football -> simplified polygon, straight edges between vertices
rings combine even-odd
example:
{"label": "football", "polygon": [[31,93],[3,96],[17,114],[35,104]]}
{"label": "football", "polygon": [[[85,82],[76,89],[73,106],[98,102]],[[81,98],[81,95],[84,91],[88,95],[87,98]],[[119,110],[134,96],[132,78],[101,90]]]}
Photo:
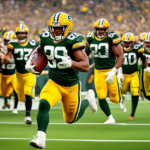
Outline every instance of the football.
{"label": "football", "polygon": [[32,57],[31,61],[32,65],[36,65],[34,68],[35,71],[40,72],[39,74],[41,74],[41,73],[46,67],[48,63],[47,57],[42,53],[36,53],[32,55]]}

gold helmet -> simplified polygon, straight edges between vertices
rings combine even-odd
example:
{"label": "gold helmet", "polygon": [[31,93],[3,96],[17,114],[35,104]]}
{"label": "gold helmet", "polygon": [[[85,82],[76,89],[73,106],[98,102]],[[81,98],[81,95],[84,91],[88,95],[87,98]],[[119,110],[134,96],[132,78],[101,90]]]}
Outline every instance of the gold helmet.
{"label": "gold helmet", "polygon": [[[22,43],[26,42],[28,37],[29,31],[28,27],[26,25],[22,24],[20,24],[15,30],[16,37],[19,42]],[[26,33],[26,34],[25,38],[24,36],[22,40],[22,37],[20,40],[18,37],[18,33]]]}
{"label": "gold helmet", "polygon": [[[97,37],[98,35],[98,38],[102,39],[103,38],[108,34],[109,30],[109,22],[105,19],[101,18],[103,19],[99,19],[95,22],[94,27],[94,28],[96,32]],[[96,29],[104,29],[107,31],[103,34],[105,35],[100,36],[97,31]]]}
{"label": "gold helmet", "polygon": [[13,39],[15,36],[13,32],[9,31],[10,32],[5,32],[3,36],[4,44],[5,45],[7,45],[9,41]]}
{"label": "gold helmet", "polygon": [[145,50],[150,50],[150,48],[147,47],[145,43],[150,43],[150,33],[145,33],[142,38],[142,39],[144,43],[144,47],[147,49]]}
{"label": "gold helmet", "polygon": [[[122,36],[122,42],[123,42],[122,46],[123,46],[125,50],[129,50],[131,48],[135,41],[135,38],[133,34],[134,33],[128,32],[126,33]],[[129,47],[125,47],[124,44],[124,42],[131,43]]]}
{"label": "gold helmet", "polygon": [[143,39],[143,36],[147,33],[145,32],[144,32],[140,34],[140,40],[142,43]]}
{"label": "gold helmet", "polygon": [[[50,35],[53,40],[58,41],[65,39],[71,30],[73,26],[73,21],[71,17],[67,14],[63,12],[59,12],[59,13],[54,14],[51,18],[48,24],[49,32],[50,30]],[[57,27],[63,27],[63,31],[61,35],[57,36],[54,34],[54,28]]]}

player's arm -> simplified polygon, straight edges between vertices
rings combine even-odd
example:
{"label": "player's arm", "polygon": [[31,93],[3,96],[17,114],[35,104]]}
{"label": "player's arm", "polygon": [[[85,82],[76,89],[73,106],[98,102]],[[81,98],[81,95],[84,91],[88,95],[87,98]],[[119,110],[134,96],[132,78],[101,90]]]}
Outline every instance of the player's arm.
{"label": "player's arm", "polygon": [[7,53],[5,54],[3,60],[2,58],[2,63],[5,64],[7,64],[10,60],[13,53],[13,51],[8,49]]}
{"label": "player's arm", "polygon": [[112,46],[112,50],[114,54],[117,58],[117,60],[114,67],[117,69],[122,66],[124,60],[124,56],[122,48],[120,44],[117,44]]}
{"label": "player's arm", "polygon": [[85,50],[76,50],[78,51],[74,51],[73,53],[77,61],[76,63],[76,61],[72,61],[72,63],[71,68],[81,72],[88,72],[89,70],[89,63],[88,58],[85,52],[83,51]]}
{"label": "player's arm", "polygon": [[142,53],[138,53],[138,58],[141,58],[142,62],[143,62],[145,67],[148,67],[148,60],[147,60],[145,55]]}
{"label": "player's arm", "polygon": [[86,44],[85,48],[85,52],[87,55],[88,57],[90,55],[92,51],[90,50],[88,45]]}

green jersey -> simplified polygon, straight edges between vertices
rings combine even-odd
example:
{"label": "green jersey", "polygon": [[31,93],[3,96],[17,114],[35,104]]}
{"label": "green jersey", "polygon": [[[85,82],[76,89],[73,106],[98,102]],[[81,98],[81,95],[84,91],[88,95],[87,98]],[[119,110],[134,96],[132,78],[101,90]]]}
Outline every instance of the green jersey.
{"label": "green jersey", "polygon": [[69,56],[72,60],[76,61],[73,52],[77,50],[82,49],[85,47],[85,42],[84,38],[81,34],[75,33],[69,33],[67,37],[62,41],[58,42],[53,41],[50,37],[50,34],[47,30],[40,35],[39,42],[41,46],[43,51],[47,57],[48,61],[49,69],[49,79],[51,79],[58,84],[67,87],[72,86],[78,83],[79,81],[78,71],[75,70],[71,68],[63,69],[59,69],[57,66],[58,63],[62,61],[63,57],[67,57]]}
{"label": "green jersey", "polygon": [[121,39],[119,37],[117,33],[107,33],[109,34],[102,39],[97,38],[97,37],[94,33],[90,33],[87,35],[86,42],[86,43],[90,50],[93,52],[94,56],[95,68],[98,69],[109,69],[114,67],[116,58],[112,50],[113,43],[114,44],[119,44]]}
{"label": "green jersey", "polygon": [[[13,57],[12,55],[10,61],[6,64],[2,64],[1,69],[2,74],[5,75],[11,75],[15,73],[15,69],[16,69]],[[4,46],[4,54],[8,53],[7,52],[7,48],[8,47]]]}
{"label": "green jersey", "polygon": [[37,47],[39,46],[38,42],[37,42],[33,40],[25,42],[27,43],[23,46],[22,44],[18,43],[19,42],[15,39],[16,40],[11,40],[8,44],[7,46],[8,50],[13,52],[13,56],[15,61],[16,67],[17,72],[23,74],[27,73],[29,72],[25,69],[26,61],[28,60],[27,56]]}
{"label": "green jersey", "polygon": [[134,44],[129,50],[125,50],[123,47],[124,54],[124,58],[125,58],[122,66],[123,72],[123,74],[131,74],[137,71],[138,71],[138,63],[139,53],[144,53],[144,49],[142,45],[138,44]]}
{"label": "green jersey", "polygon": [[148,61],[148,67],[150,67],[150,51],[146,50],[145,46],[144,48],[144,53]]}

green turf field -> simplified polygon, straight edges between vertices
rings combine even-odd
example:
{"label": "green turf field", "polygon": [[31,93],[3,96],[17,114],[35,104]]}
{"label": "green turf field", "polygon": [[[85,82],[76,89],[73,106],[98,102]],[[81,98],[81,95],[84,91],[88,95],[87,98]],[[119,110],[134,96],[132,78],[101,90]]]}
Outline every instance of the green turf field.
{"label": "green turf field", "polygon": [[[150,148],[150,102],[146,100],[142,101],[140,99],[135,118],[135,120],[129,122],[128,118],[130,114],[131,108],[131,102],[128,96],[126,103],[127,108],[127,112],[125,113],[122,112],[119,107],[119,104],[109,103],[113,115],[116,120],[116,124],[112,125],[106,125],[102,124],[107,118],[99,108],[97,113],[93,114],[88,108],[84,115],[77,123],[73,124],[68,124],[64,122],[60,102],[54,107],[57,109],[51,109],[50,114],[50,123],[48,127],[47,133],[47,137],[46,146],[45,150],[149,150]],[[31,116],[32,114],[32,120],[33,124],[30,126],[26,125],[23,120],[25,112],[20,110],[18,115],[11,114],[11,111],[0,111],[0,150],[35,150],[29,145],[29,141],[36,135],[37,127],[36,122],[36,118],[37,110],[33,110]]]}

